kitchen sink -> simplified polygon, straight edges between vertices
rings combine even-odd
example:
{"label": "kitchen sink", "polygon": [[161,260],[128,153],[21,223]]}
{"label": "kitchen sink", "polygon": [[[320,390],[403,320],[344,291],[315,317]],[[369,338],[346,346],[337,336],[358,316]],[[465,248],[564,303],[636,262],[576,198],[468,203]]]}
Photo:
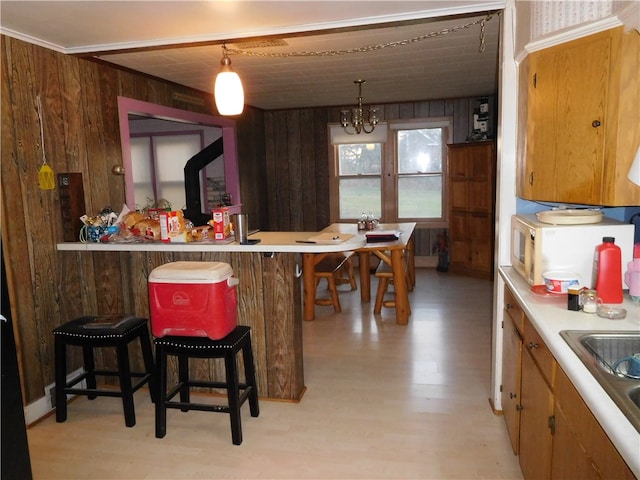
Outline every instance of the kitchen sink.
{"label": "kitchen sink", "polygon": [[577,355],[590,372],[638,431],[640,432],[640,379],[630,378],[624,375],[613,371],[612,366],[616,361],[635,353],[640,353],[640,331],[601,331],[597,332],[572,330],[566,330],[559,333]]}

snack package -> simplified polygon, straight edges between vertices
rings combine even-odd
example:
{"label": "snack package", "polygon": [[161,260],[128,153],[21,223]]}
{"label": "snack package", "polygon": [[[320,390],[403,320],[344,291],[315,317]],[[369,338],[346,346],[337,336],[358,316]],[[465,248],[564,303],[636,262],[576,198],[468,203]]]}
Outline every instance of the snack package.
{"label": "snack package", "polygon": [[185,223],[183,213],[180,209],[176,211],[164,212],[159,212],[160,226],[160,238],[162,242],[171,242],[173,237],[177,239],[173,241],[184,241]]}

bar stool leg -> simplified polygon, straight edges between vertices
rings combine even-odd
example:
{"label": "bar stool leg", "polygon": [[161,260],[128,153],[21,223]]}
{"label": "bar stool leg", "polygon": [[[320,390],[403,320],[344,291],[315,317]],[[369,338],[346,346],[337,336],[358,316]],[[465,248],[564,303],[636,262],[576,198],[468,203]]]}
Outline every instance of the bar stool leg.
{"label": "bar stool leg", "polygon": [[149,337],[148,330],[141,332],[139,337],[145,370],[150,376],[148,385],[152,403],[155,403],[157,399],[157,391],[156,378],[153,358],[153,354]]}
{"label": "bar stool leg", "polygon": [[56,421],[60,423],[65,421],[67,417],[66,393],[64,391],[66,383],[66,346],[64,341],[57,336],[55,338],[55,372],[56,388],[55,392],[56,408]]}
{"label": "bar stool leg", "polygon": [[239,386],[238,373],[236,361],[236,353],[231,349],[225,354],[225,364],[226,382],[232,437],[232,443],[239,446],[242,442],[242,436],[241,421],[239,399]]}
{"label": "bar stool leg", "polygon": [[[97,388],[96,384],[95,369],[95,365],[93,347],[91,346],[83,346],[82,348],[83,354],[84,368],[87,374],[85,378],[86,380],[87,389],[91,389],[95,390]],[[88,394],[88,399],[92,400],[97,398],[98,394]]]}
{"label": "bar stool leg", "polygon": [[162,346],[156,344],[156,388],[157,386],[155,409],[155,434],[156,438],[164,438],[166,434],[166,424],[167,420],[166,415],[166,405],[165,407],[167,391],[167,357]]}
{"label": "bar stool leg", "polygon": [[121,344],[116,347],[120,387],[122,395],[122,401],[125,419],[125,423],[127,427],[132,427],[136,424],[131,377],[130,366],[128,352],[128,345],[126,344]]}
{"label": "bar stool leg", "polygon": [[[185,355],[178,355],[178,372],[179,377],[180,389],[180,401],[183,403],[190,403],[189,375],[189,357]],[[183,412],[188,412],[189,408],[185,407],[180,409]]]}
{"label": "bar stool leg", "polygon": [[243,360],[245,371],[245,380],[247,384],[251,389],[248,400],[249,400],[250,412],[252,417],[258,417],[259,415],[258,393],[255,375],[255,367],[253,357],[251,340],[249,339],[242,348]]}

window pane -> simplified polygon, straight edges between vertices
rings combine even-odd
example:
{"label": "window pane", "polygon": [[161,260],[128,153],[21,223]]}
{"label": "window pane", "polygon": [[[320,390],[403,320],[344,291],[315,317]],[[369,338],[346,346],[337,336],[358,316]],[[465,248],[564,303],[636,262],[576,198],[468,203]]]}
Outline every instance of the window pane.
{"label": "window pane", "polygon": [[442,175],[432,175],[428,176],[416,176],[400,177],[398,181],[398,214],[399,218],[442,218]]}
{"label": "window pane", "polygon": [[379,175],[381,172],[381,144],[377,143],[373,144],[347,144],[338,146],[339,152],[339,176],[354,175]]}
{"label": "window pane", "polygon": [[186,197],[184,187],[184,166],[190,158],[201,150],[201,142],[200,135],[168,135],[154,137],[154,142],[156,150],[156,164],[157,194],[160,198],[164,198],[170,202],[174,210],[186,207]]}
{"label": "window pane", "polygon": [[339,189],[340,195],[340,219],[358,219],[363,212],[369,213],[370,212],[378,218],[381,216],[381,183],[379,178],[363,177],[361,178],[340,179]]}
{"label": "window pane", "polygon": [[398,130],[398,168],[400,174],[407,173],[438,173],[442,172],[442,149],[443,128],[432,128],[430,129]]}

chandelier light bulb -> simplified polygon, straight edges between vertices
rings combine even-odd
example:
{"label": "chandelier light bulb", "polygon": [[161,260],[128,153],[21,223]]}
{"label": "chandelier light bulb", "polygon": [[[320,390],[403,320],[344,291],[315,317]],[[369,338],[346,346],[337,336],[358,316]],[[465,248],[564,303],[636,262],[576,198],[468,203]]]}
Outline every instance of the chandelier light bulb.
{"label": "chandelier light bulb", "polygon": [[215,80],[214,91],[214,96],[217,109],[220,115],[237,115],[242,113],[244,108],[244,93],[242,83],[238,74],[233,71],[231,67],[231,61],[227,54],[226,48],[223,44],[223,57],[221,61],[221,68]]}

